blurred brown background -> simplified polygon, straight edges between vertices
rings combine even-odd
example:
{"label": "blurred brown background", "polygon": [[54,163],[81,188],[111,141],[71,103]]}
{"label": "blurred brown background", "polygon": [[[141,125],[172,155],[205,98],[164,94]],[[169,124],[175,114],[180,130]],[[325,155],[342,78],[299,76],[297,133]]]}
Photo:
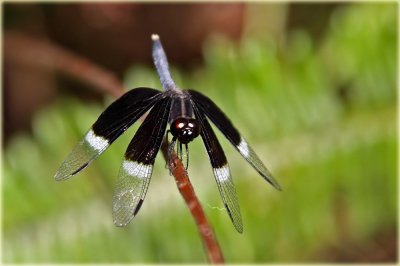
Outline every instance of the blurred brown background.
{"label": "blurred brown background", "polygon": [[[54,100],[59,91],[76,94],[87,99],[95,99],[101,97],[95,92],[87,89],[88,85],[81,82],[75,73],[68,73],[73,56],[87,60],[115,74],[120,79],[126,69],[133,64],[143,63],[151,64],[150,50],[151,46],[149,35],[156,32],[161,36],[171,64],[179,66],[186,71],[202,64],[202,45],[212,35],[221,35],[233,41],[239,41],[245,29],[244,22],[248,5],[244,3],[167,3],[163,4],[157,3],[75,3],[71,4],[37,3],[6,3],[3,10],[4,20],[4,27],[3,110],[4,144],[13,132],[20,130],[28,130],[34,111]],[[330,13],[340,4],[283,4],[288,6],[284,32],[297,27],[305,28],[316,40],[322,35]],[[262,9],[274,16],[275,11]],[[257,5],[252,4],[253,9],[257,9]]]}
{"label": "blurred brown background", "polygon": [[206,38],[214,32],[238,41],[241,35],[245,8],[245,4],[144,4],[126,3],[120,4],[96,3],[62,4],[8,3],[4,6],[5,29],[4,38],[5,63],[4,68],[4,133],[5,139],[16,130],[27,129],[34,110],[54,99],[57,93],[54,88],[59,88],[82,96],[93,97],[89,90],[82,89],[82,84],[73,79],[66,79],[62,69],[56,73],[57,67],[50,62],[60,60],[58,50],[54,53],[48,52],[50,45],[82,57],[112,72],[119,78],[130,65],[140,63],[151,63],[151,44],[149,35],[156,32],[161,36],[170,61],[185,68],[201,63],[201,47]]}

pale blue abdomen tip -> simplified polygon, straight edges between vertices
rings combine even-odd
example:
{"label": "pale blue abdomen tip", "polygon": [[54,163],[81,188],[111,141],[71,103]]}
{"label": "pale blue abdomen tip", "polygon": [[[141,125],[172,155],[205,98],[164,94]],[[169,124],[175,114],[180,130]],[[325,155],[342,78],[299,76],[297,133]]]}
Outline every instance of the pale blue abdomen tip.
{"label": "pale blue abdomen tip", "polygon": [[159,35],[157,34],[153,34],[152,33],[151,38],[153,41],[159,40]]}

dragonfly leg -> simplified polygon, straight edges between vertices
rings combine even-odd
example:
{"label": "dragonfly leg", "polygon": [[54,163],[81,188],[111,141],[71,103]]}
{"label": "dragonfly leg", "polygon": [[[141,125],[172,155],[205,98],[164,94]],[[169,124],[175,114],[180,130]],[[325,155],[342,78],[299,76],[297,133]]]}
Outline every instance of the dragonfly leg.
{"label": "dragonfly leg", "polygon": [[188,169],[189,161],[189,152],[188,145],[186,142],[185,146],[186,154],[186,171]]}

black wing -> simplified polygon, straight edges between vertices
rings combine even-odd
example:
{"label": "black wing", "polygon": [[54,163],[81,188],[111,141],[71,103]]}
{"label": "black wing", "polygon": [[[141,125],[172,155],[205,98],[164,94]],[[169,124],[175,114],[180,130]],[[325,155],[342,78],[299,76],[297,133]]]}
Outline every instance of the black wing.
{"label": "black wing", "polygon": [[235,147],[239,152],[253,167],[262,177],[277,189],[281,191],[281,188],[270,172],[264,165],[256,154],[244,138],[240,136],[239,132],[237,130],[233,125],[228,117],[213,103],[211,99],[196,91],[192,90],[187,90],[195,104],[217,127],[227,138]]}
{"label": "black wing", "polygon": [[211,162],[213,168],[213,172],[224,204],[232,222],[239,233],[243,233],[242,217],[241,219],[240,209],[237,198],[236,192],[233,181],[231,177],[229,166],[223,150],[216,136],[207,120],[201,112],[197,108],[194,104],[194,110],[196,118],[201,124],[201,135]]}
{"label": "black wing", "polygon": [[99,117],[85,136],[71,152],[67,157],[59,169],[54,178],[57,180],[64,180],[69,178],[79,172],[83,169],[103,152],[124,132],[135,122],[162,97],[162,93],[157,90],[149,88],[137,88],[127,92],[109,106]]}
{"label": "black wing", "polygon": [[129,223],[139,210],[143,202],[149,183],[155,159],[161,145],[169,117],[171,102],[171,97],[166,97],[154,105],[154,106],[144,121],[139,128],[129,145],[126,151],[124,160],[121,166],[113,198],[113,216],[114,224],[118,226],[124,226]]}

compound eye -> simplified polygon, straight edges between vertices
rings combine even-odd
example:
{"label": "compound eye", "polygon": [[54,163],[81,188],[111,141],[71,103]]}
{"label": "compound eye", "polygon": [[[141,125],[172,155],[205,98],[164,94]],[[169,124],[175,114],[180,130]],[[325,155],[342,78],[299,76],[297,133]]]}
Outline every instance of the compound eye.
{"label": "compound eye", "polygon": [[191,135],[193,136],[193,138],[197,137],[200,133],[200,127],[196,120],[194,119],[192,119],[188,121],[188,129],[189,127],[191,131]]}
{"label": "compound eye", "polygon": [[183,118],[177,118],[171,125],[171,132],[173,136],[179,138],[179,137],[183,132],[187,126],[187,120]]}
{"label": "compound eye", "polygon": [[185,123],[183,122],[177,122],[176,127],[177,129],[181,129],[185,128]]}
{"label": "compound eye", "polygon": [[198,136],[200,132],[199,126],[196,120],[192,118],[177,118],[171,125],[171,132],[173,136],[177,138],[180,142],[187,144],[188,143]]}

